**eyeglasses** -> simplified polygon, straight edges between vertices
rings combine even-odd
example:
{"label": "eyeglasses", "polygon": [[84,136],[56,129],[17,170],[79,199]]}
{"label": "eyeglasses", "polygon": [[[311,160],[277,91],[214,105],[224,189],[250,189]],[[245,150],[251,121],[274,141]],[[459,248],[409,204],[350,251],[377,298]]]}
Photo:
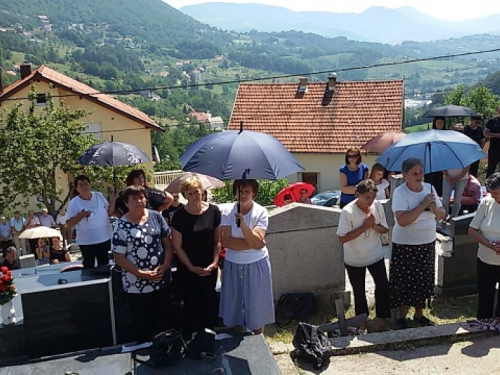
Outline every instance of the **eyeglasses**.
{"label": "eyeglasses", "polygon": [[350,158],[356,158],[360,155],[358,154],[348,154],[347,157]]}

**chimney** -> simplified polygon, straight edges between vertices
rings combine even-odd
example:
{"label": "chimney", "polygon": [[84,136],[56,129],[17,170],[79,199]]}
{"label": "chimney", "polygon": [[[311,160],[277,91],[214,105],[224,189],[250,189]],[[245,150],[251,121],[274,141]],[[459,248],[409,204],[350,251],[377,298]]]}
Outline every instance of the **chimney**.
{"label": "chimney", "polygon": [[307,88],[308,82],[308,78],[306,77],[301,77],[303,78],[299,78],[299,86],[297,92],[300,93],[305,93],[309,90]]}
{"label": "chimney", "polygon": [[327,91],[329,92],[333,92],[335,91],[335,87],[337,83],[337,74],[334,72],[330,74],[328,78],[328,82]]}
{"label": "chimney", "polygon": [[22,64],[20,65],[21,79],[23,79],[27,77],[32,74],[31,68],[31,64]]}

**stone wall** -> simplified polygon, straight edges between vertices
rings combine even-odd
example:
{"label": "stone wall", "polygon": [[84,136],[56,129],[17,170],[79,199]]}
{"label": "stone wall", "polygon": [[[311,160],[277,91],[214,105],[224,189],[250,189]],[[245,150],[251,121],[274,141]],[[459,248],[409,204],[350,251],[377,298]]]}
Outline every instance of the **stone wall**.
{"label": "stone wall", "polygon": [[266,237],[272,267],[274,295],[276,300],[284,293],[309,292],[315,293],[318,297],[329,300],[341,296],[347,300],[349,295],[345,296],[345,270],[343,260],[343,250],[336,233],[341,210],[337,208],[327,208],[319,206],[295,203],[273,210],[269,216],[269,225]]}

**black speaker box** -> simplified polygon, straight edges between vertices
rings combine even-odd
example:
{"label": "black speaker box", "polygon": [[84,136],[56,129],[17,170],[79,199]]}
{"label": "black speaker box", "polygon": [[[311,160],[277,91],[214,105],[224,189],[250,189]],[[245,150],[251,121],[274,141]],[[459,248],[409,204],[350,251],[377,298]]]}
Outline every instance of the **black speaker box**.
{"label": "black speaker box", "polygon": [[64,353],[109,346],[113,345],[113,322],[110,300],[110,279],[98,279],[81,282],[52,286],[44,290],[22,293],[22,299],[27,350],[29,358],[39,358]]}

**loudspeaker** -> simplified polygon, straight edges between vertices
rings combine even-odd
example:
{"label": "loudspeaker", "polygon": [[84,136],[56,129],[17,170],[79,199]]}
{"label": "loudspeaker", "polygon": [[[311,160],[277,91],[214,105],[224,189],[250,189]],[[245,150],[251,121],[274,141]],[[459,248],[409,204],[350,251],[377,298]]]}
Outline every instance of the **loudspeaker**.
{"label": "loudspeaker", "polygon": [[21,295],[23,307],[27,350],[29,358],[35,358],[89,349],[105,347],[113,345],[113,323],[110,290],[110,279],[104,278],[51,286],[43,290],[37,290],[33,292],[26,292]]}

